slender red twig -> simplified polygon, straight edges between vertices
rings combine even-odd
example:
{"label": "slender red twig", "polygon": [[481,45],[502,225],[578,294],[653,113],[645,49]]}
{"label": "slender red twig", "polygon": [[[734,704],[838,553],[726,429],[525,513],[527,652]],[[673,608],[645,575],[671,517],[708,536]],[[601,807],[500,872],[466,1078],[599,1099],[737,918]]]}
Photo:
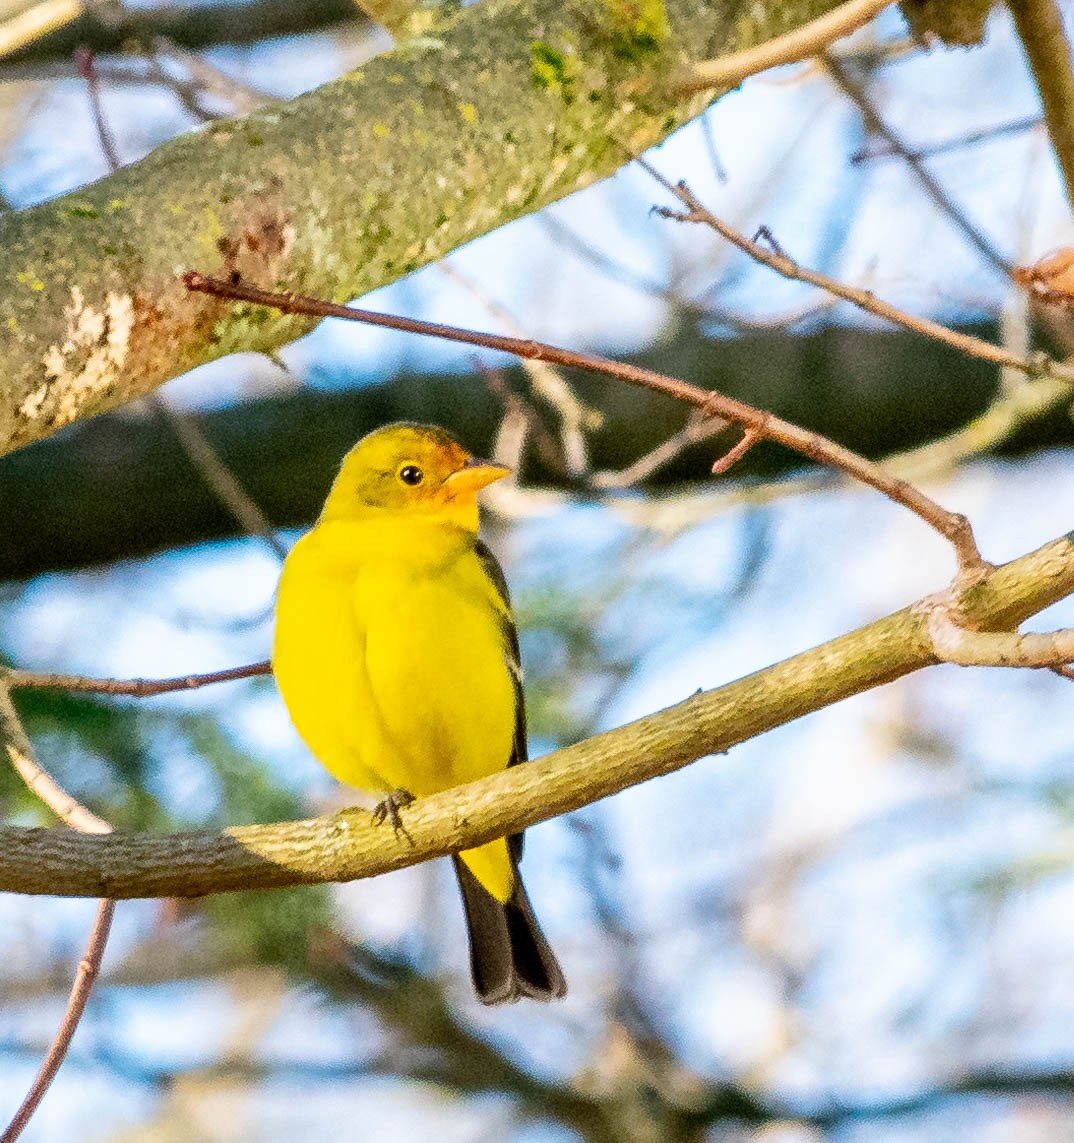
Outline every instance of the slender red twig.
{"label": "slender red twig", "polygon": [[713,475],[722,475],[728,471],[751,450],[756,443],[761,439],[760,434],[751,429],[747,429],[733,446],[713,463],[711,470]]}
{"label": "slender red twig", "polygon": [[272,665],[267,661],[255,663],[214,672],[162,679],[121,679],[91,678],[77,675],[30,672],[18,669],[9,669],[0,680],[11,688],[40,689],[53,689],[138,697],[150,697],[167,693],[195,689],[208,685],[270,674]]}
{"label": "slender red twig", "polygon": [[[33,1082],[8,1127],[0,1137],[0,1143],[15,1143],[30,1120],[59,1070],[84,1012],[94,982],[98,974],[110,931],[115,905],[113,900],[103,899],[99,903],[94,923],[72,985],[61,1023]],[[4,681],[0,678],[0,733],[11,763],[30,790],[69,826],[81,833],[100,834],[111,832],[112,826],[76,800],[34,759],[31,746]]]}
{"label": "slender red twig", "polygon": [[83,1014],[94,982],[99,972],[114,913],[115,900],[103,899],[98,904],[97,912],[84,955],[79,964],[65,1010],[64,1016],[34,1081],[9,1125],[0,1138],[0,1143],[14,1143],[19,1137],[40,1103],[65,1057],[71,1041]]}
{"label": "slender red twig", "polygon": [[602,356],[563,349],[533,340],[496,335],[355,308],[292,293],[276,293],[190,271],[181,277],[187,288],[217,297],[273,307],[283,312],[343,319],[498,350],[521,358],[535,359],[607,375],[693,405],[707,415],[715,415],[741,425],[761,438],[773,440],[819,463],[836,467],[908,508],[950,541],[963,570],[985,566],[966,517],[946,510],[910,484],[887,473],[882,467],[822,436],[737,400],[642,367],[615,361]]}

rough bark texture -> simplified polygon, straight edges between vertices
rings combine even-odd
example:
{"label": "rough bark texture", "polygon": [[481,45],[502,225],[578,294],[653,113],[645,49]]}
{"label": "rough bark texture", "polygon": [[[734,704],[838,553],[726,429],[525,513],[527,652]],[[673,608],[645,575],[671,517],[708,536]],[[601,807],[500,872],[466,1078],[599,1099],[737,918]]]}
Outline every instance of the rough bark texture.
{"label": "rough bark texture", "polygon": [[[925,610],[913,606],[717,690],[699,693],[674,706],[522,766],[416,802],[404,812],[405,832],[372,825],[370,813],[358,809],[310,821],[230,828],[220,833],[78,835],[67,829],[0,828],[0,892],[107,897],[197,896],[226,891],[367,877],[504,836],[729,748],[769,729],[935,662],[927,635]],[[1005,629],[1074,591],[1074,545],[1070,534],[996,570],[961,596],[967,622],[983,629]]]}
{"label": "rough bark texture", "polygon": [[677,99],[669,76],[682,66],[778,35],[835,6],[832,0],[572,0],[486,0],[463,10],[438,37],[390,54],[306,96],[172,140],[139,163],[67,196],[0,219],[0,283],[6,302],[0,323],[0,454],[140,395],[181,371],[236,350],[270,350],[308,330],[308,321],[185,293],[177,276],[188,268],[341,300],[362,295],[501,225],[610,174],[634,151],[654,145],[703,108],[710,96]]}

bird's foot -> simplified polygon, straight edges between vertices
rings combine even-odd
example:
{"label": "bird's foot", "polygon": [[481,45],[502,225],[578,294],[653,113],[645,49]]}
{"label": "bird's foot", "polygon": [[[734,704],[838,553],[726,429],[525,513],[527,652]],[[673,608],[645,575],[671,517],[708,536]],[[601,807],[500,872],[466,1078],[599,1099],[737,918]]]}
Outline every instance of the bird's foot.
{"label": "bird's foot", "polygon": [[399,810],[415,801],[415,796],[405,789],[397,788],[389,793],[386,797],[376,805],[372,813],[374,824],[379,825],[386,821],[390,822],[396,835],[401,832],[409,839],[409,835],[402,822]]}

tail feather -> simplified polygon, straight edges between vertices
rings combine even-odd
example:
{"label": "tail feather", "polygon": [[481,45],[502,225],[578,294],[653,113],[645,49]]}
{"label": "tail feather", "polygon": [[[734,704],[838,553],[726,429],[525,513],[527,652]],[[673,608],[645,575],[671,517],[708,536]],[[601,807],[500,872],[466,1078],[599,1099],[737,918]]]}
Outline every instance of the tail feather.
{"label": "tail feather", "polygon": [[492,1005],[515,1001],[523,996],[545,1001],[566,995],[566,983],[555,956],[541,931],[516,868],[514,893],[506,903],[499,902],[480,883],[462,860],[455,855],[453,861],[462,896],[469,934],[472,976],[476,994],[483,1004]]}

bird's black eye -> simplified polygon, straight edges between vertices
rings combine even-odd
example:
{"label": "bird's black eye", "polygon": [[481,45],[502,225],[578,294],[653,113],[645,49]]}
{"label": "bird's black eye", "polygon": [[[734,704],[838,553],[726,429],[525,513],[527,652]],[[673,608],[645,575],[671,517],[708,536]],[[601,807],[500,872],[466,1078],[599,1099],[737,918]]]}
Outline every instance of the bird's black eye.
{"label": "bird's black eye", "polygon": [[413,486],[420,484],[424,478],[424,473],[420,468],[411,464],[403,466],[399,472],[399,477],[405,484]]}

